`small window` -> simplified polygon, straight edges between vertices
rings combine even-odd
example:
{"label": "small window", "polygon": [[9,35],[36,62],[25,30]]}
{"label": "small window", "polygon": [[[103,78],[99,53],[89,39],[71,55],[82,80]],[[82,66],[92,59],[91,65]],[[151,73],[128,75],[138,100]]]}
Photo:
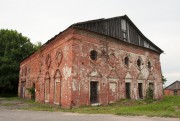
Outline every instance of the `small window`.
{"label": "small window", "polygon": [[126,41],[127,39],[127,33],[126,20],[122,19],[121,22],[121,27],[123,40]]}
{"label": "small window", "polygon": [[150,70],[151,68],[151,62],[149,60],[147,65]]}
{"label": "small window", "polygon": [[92,60],[96,60],[97,58],[97,51],[93,50],[91,51],[90,52],[90,57]]}
{"label": "small window", "polygon": [[177,90],[174,90],[174,95],[177,95]]}
{"label": "small window", "polygon": [[129,58],[126,56],[124,60],[125,65],[128,67],[129,65]]}
{"label": "small window", "polygon": [[149,83],[149,88],[152,90],[154,90],[154,84],[153,83]]}
{"label": "small window", "polygon": [[122,30],[126,31],[126,20],[122,19],[121,22],[121,26]]}
{"label": "small window", "polygon": [[140,69],[141,67],[141,60],[139,58],[137,61],[137,65]]}

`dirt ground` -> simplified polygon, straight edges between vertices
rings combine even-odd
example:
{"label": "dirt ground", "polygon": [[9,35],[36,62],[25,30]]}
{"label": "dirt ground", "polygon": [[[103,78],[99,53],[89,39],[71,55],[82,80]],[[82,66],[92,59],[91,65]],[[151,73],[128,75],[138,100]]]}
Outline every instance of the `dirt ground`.
{"label": "dirt ground", "polygon": [[32,105],[24,102],[25,101],[19,100],[14,99],[12,100],[6,100],[5,98],[1,98],[0,96],[0,109],[11,109],[13,110],[18,109],[22,109],[30,106]]}

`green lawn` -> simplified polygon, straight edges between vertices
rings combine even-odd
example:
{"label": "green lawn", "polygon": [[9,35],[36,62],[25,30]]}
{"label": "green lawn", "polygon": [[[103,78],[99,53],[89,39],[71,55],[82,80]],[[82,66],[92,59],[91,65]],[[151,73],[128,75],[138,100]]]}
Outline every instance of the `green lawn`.
{"label": "green lawn", "polygon": [[111,114],[122,115],[141,116],[148,116],[167,117],[175,117],[180,118],[180,96],[166,96],[168,97],[164,97],[164,99],[160,101],[144,100],[121,100],[116,103],[111,104],[107,106],[82,106],[78,108],[67,109],[63,109],[58,106],[55,106],[46,104],[42,104],[35,102],[34,102],[31,100],[26,100],[15,97],[13,98],[0,98],[0,102],[3,100],[3,101],[7,100],[7,104],[5,103],[2,104],[0,103],[0,106],[11,106],[16,105],[16,107],[18,107],[15,102],[13,105],[10,101],[18,101],[22,102],[23,106],[21,104],[20,106],[22,107],[17,109],[21,109],[27,110],[54,111],[73,112],[81,113],[94,114]]}
{"label": "green lawn", "polygon": [[180,96],[169,96],[167,97],[163,97],[165,98],[161,101],[157,101],[141,100],[134,101],[130,100],[120,100],[119,102],[105,106],[100,106],[94,107],[86,106],[74,109],[68,110],[72,112],[85,113],[92,113],[96,114],[100,113],[107,114],[126,115],[137,116],[149,116],[168,117],[180,117]]}

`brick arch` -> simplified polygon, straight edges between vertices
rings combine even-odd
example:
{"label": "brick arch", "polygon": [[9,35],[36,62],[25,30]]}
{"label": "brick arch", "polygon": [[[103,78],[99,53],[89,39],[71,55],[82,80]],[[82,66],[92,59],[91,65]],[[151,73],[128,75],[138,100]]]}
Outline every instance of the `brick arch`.
{"label": "brick arch", "polygon": [[55,71],[54,78],[61,78],[62,77],[59,69],[58,69]]}
{"label": "brick arch", "polygon": [[62,88],[61,83],[62,85],[61,81],[61,77],[62,77],[59,69],[58,68],[55,72],[54,77],[54,104],[60,105],[61,103],[61,86]]}
{"label": "brick arch", "polygon": [[46,68],[49,69],[51,65],[51,57],[49,53],[46,57],[45,64],[46,62]]}
{"label": "brick arch", "polygon": [[49,102],[50,90],[50,77],[49,72],[46,72],[45,77],[45,78],[44,91],[45,89],[44,93],[45,97],[45,102]]}
{"label": "brick arch", "polygon": [[58,49],[56,53],[56,56],[55,57],[57,66],[59,67],[60,63],[61,64],[63,56],[63,54],[61,50],[62,49]]}

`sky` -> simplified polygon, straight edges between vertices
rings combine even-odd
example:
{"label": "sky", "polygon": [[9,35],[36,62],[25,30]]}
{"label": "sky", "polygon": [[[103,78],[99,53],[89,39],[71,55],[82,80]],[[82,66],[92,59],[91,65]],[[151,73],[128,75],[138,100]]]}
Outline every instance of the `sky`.
{"label": "sky", "polygon": [[16,30],[31,39],[32,44],[38,41],[44,43],[54,36],[68,27],[74,23],[90,20],[102,18],[108,18],[118,16],[127,15],[140,30],[143,34],[164,51],[161,55],[161,62],[162,72],[166,79],[167,78],[166,86],[172,83],[177,80],[180,80],[180,0],[0,0],[0,29],[11,29]]}

